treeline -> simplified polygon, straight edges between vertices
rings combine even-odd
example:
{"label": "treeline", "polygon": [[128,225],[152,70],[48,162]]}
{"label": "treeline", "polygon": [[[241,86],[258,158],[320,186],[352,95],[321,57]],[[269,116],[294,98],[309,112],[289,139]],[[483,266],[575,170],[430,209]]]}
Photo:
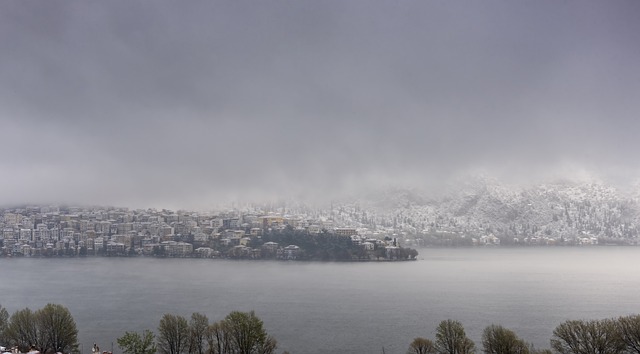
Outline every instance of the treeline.
{"label": "treeline", "polygon": [[66,307],[56,304],[47,304],[44,308],[34,311],[28,308],[17,311],[10,317],[6,309],[0,306],[0,343],[17,348],[20,352],[37,351],[44,354],[51,353],[69,353],[78,351],[78,332],[75,321]]}
{"label": "treeline", "polygon": [[[277,341],[265,331],[262,320],[256,316],[254,312],[245,312],[233,311],[222,320],[213,323],[203,314],[193,313],[189,321],[181,316],[166,314],[160,320],[156,334],[148,329],[141,332],[125,332],[123,336],[117,339],[117,343],[124,354],[178,354],[182,353],[199,354],[273,354],[277,348]],[[20,352],[31,352],[38,351],[43,354],[62,353],[79,353],[78,332],[75,321],[66,307],[56,304],[47,304],[44,308],[34,311],[27,308],[17,311],[10,316],[5,308],[0,305],[0,344],[17,349]],[[99,346],[94,345],[93,352],[100,352]]]}
{"label": "treeline", "polygon": [[[124,354],[182,354],[276,354],[277,341],[267,333],[260,318],[253,312],[233,311],[220,321],[211,323],[205,315],[196,312],[188,319],[182,316],[170,314],[163,315],[157,329],[157,334],[150,330],[126,332],[116,341]],[[550,343],[550,349],[538,349],[503,326],[493,324],[484,328],[480,352],[490,354],[640,354],[640,315],[630,315],[617,318],[594,320],[568,320],[555,327]],[[38,351],[43,354],[64,353],[79,353],[78,332],[75,321],[66,307],[56,304],[47,304],[44,308],[34,311],[27,308],[16,311],[12,316],[0,305],[0,344],[15,347],[21,352]],[[409,345],[407,354],[476,354],[476,345],[466,334],[461,322],[449,319],[438,324],[434,340],[421,337],[415,338]],[[99,348],[95,345],[93,350],[99,352]]]}
{"label": "treeline", "polygon": [[152,331],[146,330],[141,333],[133,332],[127,332],[116,341],[124,354],[153,354],[157,352],[164,354],[178,354],[182,353],[199,354],[273,354],[277,348],[277,341],[264,330],[262,320],[257,317],[253,311],[247,312],[233,311],[222,320],[214,323],[209,323],[207,316],[194,312],[189,320],[182,316],[166,314],[160,320],[157,337]]}
{"label": "treeline", "polygon": [[[500,325],[490,325],[484,329],[482,337],[482,353],[491,354],[549,354],[553,353],[568,354],[640,354],[640,315],[631,315],[617,318],[594,320],[569,320],[557,326],[550,341],[551,349],[537,349],[531,344],[520,338],[512,331]],[[476,344],[466,336],[465,330],[460,322],[449,319],[441,322],[437,328],[434,341],[421,337],[415,338],[409,346],[407,354],[470,354],[476,352]]]}
{"label": "treeline", "polygon": [[[317,234],[312,234],[305,230],[298,230],[288,226],[281,230],[272,230],[262,235],[260,245],[267,242],[273,242],[283,245],[295,245],[300,247],[304,251],[296,258],[303,260],[328,261],[376,260],[385,259],[390,259],[384,246],[375,244],[373,250],[368,251],[359,245],[353,243],[350,236],[338,235],[324,230]],[[399,247],[393,255],[393,259],[400,260],[415,259],[419,253],[414,249]]]}
{"label": "treeline", "polygon": [[307,260],[337,261],[344,260],[352,260],[353,255],[357,254],[357,248],[352,242],[350,236],[342,236],[327,232],[323,232],[316,234],[309,233],[305,230],[296,230],[291,227],[287,227],[281,230],[274,230],[265,233],[262,237],[262,242],[274,242],[280,245],[295,245],[300,247],[304,252],[297,258]]}

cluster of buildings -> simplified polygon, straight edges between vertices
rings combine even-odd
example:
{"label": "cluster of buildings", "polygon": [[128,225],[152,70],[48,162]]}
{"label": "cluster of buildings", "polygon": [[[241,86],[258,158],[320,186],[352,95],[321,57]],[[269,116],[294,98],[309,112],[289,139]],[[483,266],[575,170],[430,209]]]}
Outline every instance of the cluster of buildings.
{"label": "cluster of buildings", "polygon": [[[150,209],[140,210],[131,210],[124,208],[35,206],[0,210],[0,242],[2,256],[73,256],[98,255],[111,256],[134,255],[152,255],[174,257],[219,257],[296,259],[302,251],[298,245],[284,245],[270,242],[256,244],[265,231],[289,227],[315,234],[326,231],[351,238],[354,243],[367,250],[387,241],[366,232],[361,236],[356,228],[336,227],[330,218],[313,218],[302,215],[285,215],[273,213],[245,213],[236,211],[214,214]],[[392,254],[395,244],[386,245]]]}

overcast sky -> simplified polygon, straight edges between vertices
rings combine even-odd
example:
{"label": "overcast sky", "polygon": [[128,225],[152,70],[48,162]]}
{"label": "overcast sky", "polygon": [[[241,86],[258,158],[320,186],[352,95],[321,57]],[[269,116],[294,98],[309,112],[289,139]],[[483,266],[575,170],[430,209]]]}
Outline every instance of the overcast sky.
{"label": "overcast sky", "polygon": [[637,178],[640,165],[640,1],[292,1],[51,1],[1,1],[0,9],[0,204],[17,203],[64,202],[143,207],[204,207],[237,198],[332,197],[362,189],[398,185],[426,188],[458,175],[480,171],[514,181],[592,173],[620,179]]}

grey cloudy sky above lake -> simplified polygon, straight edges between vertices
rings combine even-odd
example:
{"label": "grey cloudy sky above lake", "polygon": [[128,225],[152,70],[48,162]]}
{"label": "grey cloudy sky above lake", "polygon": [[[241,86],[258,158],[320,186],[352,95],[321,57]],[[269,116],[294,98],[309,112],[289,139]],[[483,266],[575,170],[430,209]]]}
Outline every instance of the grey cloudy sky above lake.
{"label": "grey cloudy sky above lake", "polygon": [[236,198],[315,197],[335,196],[358,189],[393,185],[432,186],[453,176],[480,170],[513,180],[572,175],[582,171],[620,179],[638,177],[640,144],[640,1],[264,1],[121,1],[3,1],[0,5],[0,204],[28,202],[69,202],[139,206],[201,207]]}

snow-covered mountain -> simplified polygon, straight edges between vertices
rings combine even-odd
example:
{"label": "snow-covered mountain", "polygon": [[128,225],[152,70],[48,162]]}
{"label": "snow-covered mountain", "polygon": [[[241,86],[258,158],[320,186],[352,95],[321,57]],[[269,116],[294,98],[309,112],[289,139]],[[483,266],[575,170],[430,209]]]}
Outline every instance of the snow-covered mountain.
{"label": "snow-covered mountain", "polygon": [[333,218],[340,224],[348,224],[370,229],[382,229],[410,234],[424,234],[448,232],[475,237],[491,235],[510,240],[555,240],[596,238],[608,242],[619,240],[635,240],[640,232],[640,191],[637,185],[624,193],[600,181],[578,182],[565,181],[525,186],[509,186],[487,178],[475,178],[451,185],[439,192],[439,196],[413,189],[390,188],[338,203],[333,204]]}

